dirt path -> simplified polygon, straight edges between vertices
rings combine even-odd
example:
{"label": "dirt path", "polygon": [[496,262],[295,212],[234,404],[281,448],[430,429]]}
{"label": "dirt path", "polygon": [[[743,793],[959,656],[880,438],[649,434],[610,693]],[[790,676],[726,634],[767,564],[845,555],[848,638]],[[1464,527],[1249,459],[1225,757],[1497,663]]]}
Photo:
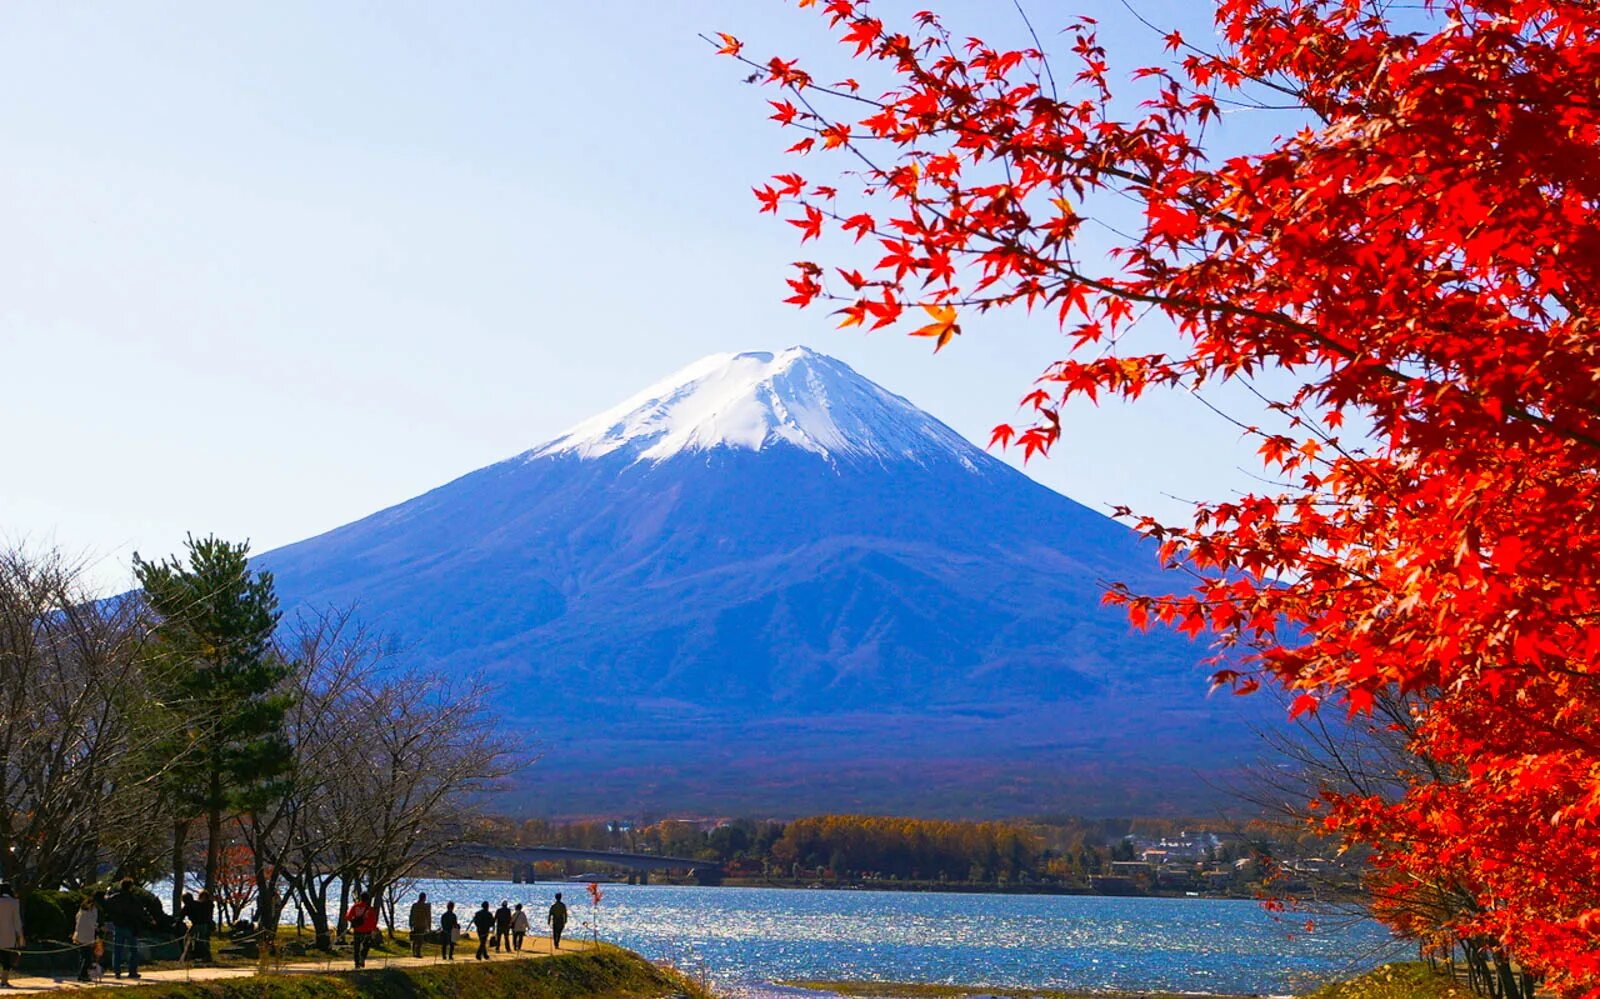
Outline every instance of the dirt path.
{"label": "dirt path", "polygon": [[[205,981],[252,977],[258,973],[256,967],[172,966],[170,961],[141,971],[141,980],[115,979],[108,971],[100,981],[80,984],[73,973],[58,973],[54,977],[35,974],[12,975],[12,988],[0,991],[0,996],[67,992],[96,987],[132,987],[163,982]],[[367,969],[430,967],[447,963],[472,964],[477,944],[464,942],[457,947],[455,962],[445,962],[438,958],[438,945],[427,945],[424,958],[372,955],[367,962]],[[296,961],[273,969],[273,973],[292,974],[322,974],[354,971],[350,958],[345,956],[334,960]],[[523,951],[507,953],[490,950],[491,961],[524,960],[550,956],[555,953],[547,937],[526,939]],[[565,939],[560,953],[580,952],[589,946],[588,941]]]}

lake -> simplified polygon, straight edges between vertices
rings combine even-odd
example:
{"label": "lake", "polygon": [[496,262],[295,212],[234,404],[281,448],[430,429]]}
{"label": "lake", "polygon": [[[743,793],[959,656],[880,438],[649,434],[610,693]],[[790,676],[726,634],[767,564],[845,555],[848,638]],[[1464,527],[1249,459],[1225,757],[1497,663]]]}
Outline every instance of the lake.
{"label": "lake", "polygon": [[[1160,990],[1232,994],[1286,994],[1326,978],[1353,974],[1405,953],[1380,926],[1366,921],[1331,921],[1306,932],[1306,916],[1275,917],[1250,900],[1147,898],[605,885],[598,916],[600,938],[674,964],[732,993],[772,993],[774,980],[799,979],[908,981],[1000,987]],[[532,909],[536,929],[555,891],[562,891],[574,915],[567,934],[588,936],[589,900],[584,884],[430,881],[421,883],[438,913],[449,899],[469,912],[484,900],[521,902]]]}

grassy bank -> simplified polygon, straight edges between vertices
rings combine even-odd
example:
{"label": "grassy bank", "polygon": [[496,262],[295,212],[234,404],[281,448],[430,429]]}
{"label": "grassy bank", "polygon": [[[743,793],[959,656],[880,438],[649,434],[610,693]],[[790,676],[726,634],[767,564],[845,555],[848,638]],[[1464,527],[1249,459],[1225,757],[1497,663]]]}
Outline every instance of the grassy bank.
{"label": "grassy bank", "polygon": [[324,974],[292,973],[202,982],[147,984],[134,989],[105,987],[73,992],[85,996],[119,996],[125,999],[652,999],[681,993],[694,999],[710,999],[710,995],[688,978],[651,963],[627,950],[603,945],[591,951],[530,960],[381,969]]}
{"label": "grassy bank", "polygon": [[1464,984],[1430,970],[1427,965],[1419,963],[1405,963],[1388,965],[1349,981],[1328,985],[1308,995],[1304,999],[1472,999],[1472,992]]}

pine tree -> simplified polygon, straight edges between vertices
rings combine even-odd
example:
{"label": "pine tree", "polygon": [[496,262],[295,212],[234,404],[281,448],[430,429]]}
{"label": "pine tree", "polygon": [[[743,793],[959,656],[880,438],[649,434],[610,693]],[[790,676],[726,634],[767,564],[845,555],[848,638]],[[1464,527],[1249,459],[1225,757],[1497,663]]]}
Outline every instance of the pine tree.
{"label": "pine tree", "polygon": [[175,813],[175,896],[181,891],[183,842],[190,820],[203,814],[208,826],[205,886],[215,896],[223,844],[222,821],[231,811],[250,811],[282,794],[292,760],[283,722],[292,701],[283,688],[290,669],[275,652],[272,638],[280,615],[271,574],[249,571],[247,543],[235,544],[212,537],[197,539],[191,535],[186,542],[186,562],[177,557],[156,563],[134,556],[134,570],[157,621],[155,633],[160,653],[151,673],[155,697],[172,720],[168,774],[163,790]]}

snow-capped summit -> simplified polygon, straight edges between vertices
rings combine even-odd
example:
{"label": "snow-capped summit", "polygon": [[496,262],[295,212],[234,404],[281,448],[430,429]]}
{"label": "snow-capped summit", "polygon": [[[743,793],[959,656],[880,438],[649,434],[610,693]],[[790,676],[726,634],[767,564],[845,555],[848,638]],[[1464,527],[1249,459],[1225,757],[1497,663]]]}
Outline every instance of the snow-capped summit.
{"label": "snow-capped summit", "polygon": [[589,459],[622,451],[637,461],[658,462],[679,454],[725,448],[754,451],[785,444],[830,459],[907,460],[922,464],[935,457],[951,458],[972,470],[974,446],[954,431],[900,397],[864,378],[844,363],[799,345],[782,351],[711,354],[579,425],[526,456],[531,459],[566,453]]}

